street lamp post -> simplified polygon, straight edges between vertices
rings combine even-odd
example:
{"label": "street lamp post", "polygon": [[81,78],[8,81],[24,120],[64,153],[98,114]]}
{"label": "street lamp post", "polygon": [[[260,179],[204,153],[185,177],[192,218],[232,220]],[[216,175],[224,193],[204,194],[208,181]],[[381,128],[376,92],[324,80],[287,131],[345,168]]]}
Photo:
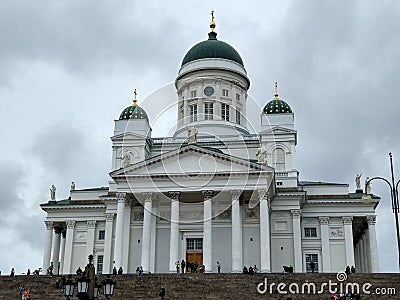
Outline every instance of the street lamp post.
{"label": "street lamp post", "polygon": [[399,271],[400,269],[400,241],[399,218],[399,203],[398,188],[400,181],[400,180],[395,183],[394,171],[393,166],[393,162],[392,153],[389,153],[390,160],[391,174],[391,182],[385,178],[377,176],[370,179],[365,182],[365,193],[362,198],[363,202],[367,203],[371,201],[371,196],[367,194],[367,189],[371,181],[376,180],[374,179],[379,179],[384,181],[389,185],[391,193],[392,209],[395,218],[397,238],[398,250],[398,259]]}

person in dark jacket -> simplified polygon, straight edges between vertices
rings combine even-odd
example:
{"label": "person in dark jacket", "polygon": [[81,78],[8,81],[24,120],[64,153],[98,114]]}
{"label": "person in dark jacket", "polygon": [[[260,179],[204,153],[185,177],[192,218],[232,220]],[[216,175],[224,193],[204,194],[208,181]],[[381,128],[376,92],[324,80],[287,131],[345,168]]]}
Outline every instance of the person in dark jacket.
{"label": "person in dark jacket", "polygon": [[165,298],[166,291],[164,287],[162,286],[161,286],[159,295],[161,300],[164,300]]}

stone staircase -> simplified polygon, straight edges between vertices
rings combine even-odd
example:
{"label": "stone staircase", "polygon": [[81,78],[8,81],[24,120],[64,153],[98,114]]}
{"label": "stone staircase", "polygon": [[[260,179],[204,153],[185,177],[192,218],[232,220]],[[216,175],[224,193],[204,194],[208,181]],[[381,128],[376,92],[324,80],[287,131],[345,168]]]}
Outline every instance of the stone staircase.
{"label": "stone staircase", "polygon": [[[286,299],[290,297],[294,299],[331,299],[329,291],[329,280],[340,289],[340,281],[336,278],[336,274],[294,274],[286,275],[275,273],[271,274],[257,274],[253,275],[233,274],[157,274],[143,275],[140,279],[135,275],[129,274],[112,277],[117,283],[112,300],[133,299],[159,299],[158,293],[162,284],[166,289],[166,299]],[[6,300],[19,299],[18,292],[19,285],[24,285],[31,288],[31,299],[52,300],[64,299],[61,289],[56,289],[56,277],[42,276],[21,276],[12,277],[0,276],[0,300]],[[350,274],[346,281],[342,282],[344,289],[347,283],[358,283],[360,288],[364,287],[370,294],[366,294],[361,291],[361,299],[396,300],[400,299],[400,274]],[[378,295],[376,288],[380,288],[386,295]],[[284,294],[278,292],[278,287],[288,293]],[[258,285],[261,292],[265,289],[265,294],[260,294],[257,289]],[[316,288],[315,295],[312,288],[315,283]],[[295,291],[299,286],[299,293],[290,293]],[[102,280],[105,276],[99,276],[97,280]],[[99,299],[103,300],[106,298],[101,294]],[[266,291],[264,283],[266,279],[267,285]],[[393,287],[397,293],[393,295]],[[309,293],[309,287],[311,287],[311,293]],[[77,299],[75,295],[72,299]],[[304,291],[302,294],[302,286]]]}

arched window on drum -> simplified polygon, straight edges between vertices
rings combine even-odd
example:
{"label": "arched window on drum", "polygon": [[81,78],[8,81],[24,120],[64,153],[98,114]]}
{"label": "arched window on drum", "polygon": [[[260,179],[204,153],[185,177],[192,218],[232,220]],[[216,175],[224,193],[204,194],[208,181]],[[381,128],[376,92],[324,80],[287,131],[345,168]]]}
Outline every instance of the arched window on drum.
{"label": "arched window on drum", "polygon": [[275,169],[275,171],[280,172],[284,172],[285,170],[285,152],[284,150],[280,148],[276,148],[272,153],[272,165]]}

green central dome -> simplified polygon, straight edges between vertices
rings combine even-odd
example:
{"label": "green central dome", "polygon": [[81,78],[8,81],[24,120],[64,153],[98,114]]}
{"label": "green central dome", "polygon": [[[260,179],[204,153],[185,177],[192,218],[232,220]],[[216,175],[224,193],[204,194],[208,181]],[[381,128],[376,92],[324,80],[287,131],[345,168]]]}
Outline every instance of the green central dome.
{"label": "green central dome", "polygon": [[186,54],[182,62],[182,66],[192,61],[208,58],[218,58],[230,60],[235,62],[239,64],[244,67],[243,60],[235,49],[227,43],[220,41],[216,39],[217,33],[215,32],[208,33],[209,39],[201,42],[193,46]]}
{"label": "green central dome", "polygon": [[148,117],[146,112],[140,107],[136,105],[132,105],[124,109],[120,115],[119,120],[134,119],[146,119],[148,122]]}

